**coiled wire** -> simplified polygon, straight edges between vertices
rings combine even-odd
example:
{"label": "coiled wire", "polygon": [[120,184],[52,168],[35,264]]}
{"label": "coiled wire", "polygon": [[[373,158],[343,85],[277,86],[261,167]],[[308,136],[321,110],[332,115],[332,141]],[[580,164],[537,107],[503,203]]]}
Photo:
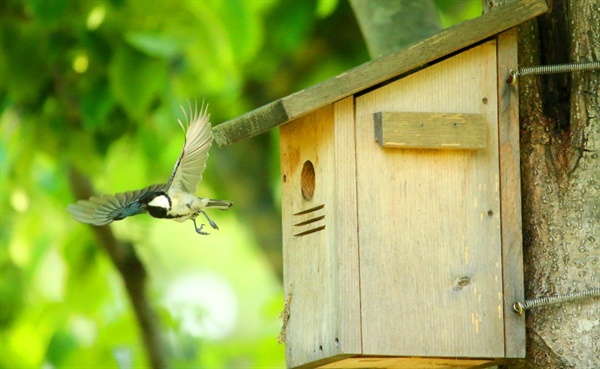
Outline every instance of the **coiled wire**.
{"label": "coiled wire", "polygon": [[518,315],[522,315],[525,310],[532,308],[556,304],[587,298],[600,297],[600,288],[594,288],[587,290],[583,291],[564,294],[560,295],[538,298],[526,300],[523,302],[518,301],[513,304],[513,309]]}
{"label": "coiled wire", "polygon": [[600,69],[600,62],[586,62],[582,63],[576,63],[553,65],[549,65],[526,67],[519,67],[518,70],[511,70],[508,78],[507,79],[507,83],[514,85],[519,76],[532,75],[547,74],[564,73],[576,71],[584,71]]}

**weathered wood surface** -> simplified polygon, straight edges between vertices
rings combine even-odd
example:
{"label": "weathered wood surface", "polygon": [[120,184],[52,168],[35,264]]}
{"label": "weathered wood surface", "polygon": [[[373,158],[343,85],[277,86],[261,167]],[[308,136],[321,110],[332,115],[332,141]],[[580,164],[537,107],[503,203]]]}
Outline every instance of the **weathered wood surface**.
{"label": "weathered wood surface", "polygon": [[[286,298],[290,295],[289,318],[286,327],[286,358],[288,367],[295,367],[335,357],[341,358],[362,353],[360,330],[360,303],[357,228],[355,166],[354,145],[347,144],[354,141],[354,99],[351,97],[320,109],[280,128],[282,187],[282,219],[284,266],[284,291]],[[314,189],[311,196],[302,195],[302,169],[307,161],[311,162],[314,169]]]}
{"label": "weathered wood surface", "polygon": [[449,149],[484,149],[487,145],[486,115],[480,114],[452,113],[407,112],[377,112],[374,116],[374,128],[375,138],[380,146],[391,148]]}
{"label": "weathered wood surface", "polygon": [[[427,68],[356,98],[356,168],[357,178],[363,353],[373,355],[443,357],[502,358],[505,352],[504,343],[503,273],[501,249],[496,54],[496,41],[490,41],[463,52]],[[487,148],[483,150],[459,150],[381,149],[373,137],[373,114],[381,111],[460,112],[485,115],[488,134]]]}
{"label": "weathered wood surface", "polygon": [[475,368],[486,368],[497,363],[491,360],[479,359],[449,358],[421,358],[405,357],[401,358],[387,357],[353,357],[317,367],[320,369],[387,369],[430,369],[434,368],[447,369],[456,369]]}
{"label": "weathered wood surface", "polygon": [[214,127],[213,134],[218,145],[228,145],[264,132],[327,105],[392,78],[412,71],[417,68],[486,39],[548,11],[548,6],[544,0],[519,0],[476,18],[449,28],[423,41],[368,62],[337,76],[256,109],[250,112]]}
{"label": "weathered wood surface", "polygon": [[516,300],[523,301],[524,297],[522,234],[521,203],[520,153],[519,138],[519,111],[518,86],[509,86],[505,81],[511,69],[516,69],[518,64],[517,43],[517,27],[498,36],[498,77],[498,103],[500,162],[501,213],[503,260],[505,335],[506,344],[505,357],[510,358],[525,358],[526,341],[523,317],[515,314],[512,310],[512,305]]}
{"label": "weathered wood surface", "polygon": [[329,241],[336,243],[338,262],[336,266],[339,274],[337,287],[340,291],[339,310],[335,317],[340,334],[337,344],[341,353],[351,353],[362,352],[362,342],[360,322],[360,294],[359,251],[357,217],[356,160],[356,147],[347,143],[355,141],[355,102],[354,97],[348,97],[334,104],[334,131],[335,157],[334,174],[330,179],[335,201],[334,210],[336,215],[333,221],[333,237]]}

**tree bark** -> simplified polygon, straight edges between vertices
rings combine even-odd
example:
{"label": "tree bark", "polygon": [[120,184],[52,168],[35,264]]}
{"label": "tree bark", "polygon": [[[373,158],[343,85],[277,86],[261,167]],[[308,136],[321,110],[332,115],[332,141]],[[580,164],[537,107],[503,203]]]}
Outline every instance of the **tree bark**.
{"label": "tree bark", "polygon": [[[600,163],[598,158],[600,147],[600,126],[599,71],[524,77],[519,78],[520,103],[522,196],[524,248],[525,288],[527,298],[550,296],[584,290],[599,286],[600,268]],[[527,312],[527,359],[509,368],[592,368],[600,366],[600,305],[598,299],[587,299],[555,306],[534,309]],[[549,65],[577,62],[598,61],[600,57],[600,23],[597,0],[558,0],[553,2],[551,12],[519,26],[519,66]]]}
{"label": "tree bark", "polygon": [[[598,156],[600,145],[600,109],[598,71],[519,78],[520,100],[522,196],[526,297],[541,297],[585,290],[597,286],[600,256],[599,240],[600,170]],[[507,367],[512,368],[590,368],[599,366],[600,307],[597,299],[590,299],[531,310],[527,313],[527,359]],[[551,13],[519,26],[519,66],[548,65],[599,60],[600,26],[596,0],[566,1],[554,1]],[[483,2],[488,11],[509,1]]]}

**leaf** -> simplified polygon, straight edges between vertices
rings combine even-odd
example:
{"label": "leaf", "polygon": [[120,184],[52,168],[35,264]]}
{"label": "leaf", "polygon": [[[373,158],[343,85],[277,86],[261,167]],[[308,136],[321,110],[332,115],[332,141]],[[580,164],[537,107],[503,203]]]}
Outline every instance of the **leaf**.
{"label": "leaf", "polygon": [[317,4],[316,13],[317,17],[321,18],[325,18],[329,16],[334,12],[337,7],[338,4],[338,0],[318,0]]}
{"label": "leaf", "polygon": [[167,81],[167,62],[163,60],[147,56],[125,45],[122,46],[117,48],[114,57],[109,66],[109,78],[111,89],[118,102],[122,105],[130,117],[139,119],[149,107],[153,99],[157,98]]}
{"label": "leaf", "polygon": [[236,64],[240,65],[245,63],[257,53],[263,36],[258,23],[259,19],[252,8],[253,4],[245,1],[230,1],[223,4],[223,5],[218,13],[222,23],[220,28],[224,34],[223,36],[227,37],[228,51]]}
{"label": "leaf", "polygon": [[36,18],[43,24],[52,25],[56,24],[65,14],[67,12],[69,5],[69,1],[62,1],[40,0],[30,0],[29,4],[34,13]]}
{"label": "leaf", "polygon": [[43,88],[50,79],[48,63],[48,49],[46,33],[43,28],[38,28],[36,24],[23,26],[19,28],[20,24],[15,22],[5,21],[0,23],[0,87],[8,92],[9,98],[17,103],[32,103],[36,101]]}
{"label": "leaf", "polygon": [[114,101],[106,84],[106,80],[102,79],[102,83],[98,83],[90,91],[83,95],[81,102],[81,118],[83,126],[89,131],[93,131],[104,124],[114,105]]}
{"label": "leaf", "polygon": [[25,285],[25,279],[23,271],[10,260],[3,260],[0,265],[0,279],[5,282],[0,284],[0,328],[4,330],[10,327],[11,323],[13,322],[24,307]]}
{"label": "leaf", "polygon": [[150,56],[166,58],[171,58],[180,53],[188,41],[174,37],[160,34],[153,32],[146,32],[130,31],[125,34],[125,40],[134,48]]}

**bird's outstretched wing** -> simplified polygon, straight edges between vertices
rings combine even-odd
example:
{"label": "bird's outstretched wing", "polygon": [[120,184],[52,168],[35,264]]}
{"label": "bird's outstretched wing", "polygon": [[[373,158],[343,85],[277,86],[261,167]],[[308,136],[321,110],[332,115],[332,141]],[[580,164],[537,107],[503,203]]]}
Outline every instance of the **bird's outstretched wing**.
{"label": "bird's outstretched wing", "polygon": [[123,192],[112,195],[93,196],[86,200],[80,200],[76,203],[67,206],[67,211],[72,214],[73,218],[80,222],[99,226],[108,224],[116,220],[120,220],[126,217],[140,214],[146,212],[142,207],[140,199],[146,196],[151,195],[155,192],[163,191],[167,188],[167,184],[157,184],[139,190]]}
{"label": "bird's outstretched wing", "polygon": [[182,106],[182,108],[187,121],[185,127],[181,120],[177,120],[186,133],[184,147],[176,164],[167,185],[168,189],[178,189],[192,194],[196,192],[198,184],[202,179],[202,175],[205,168],[209,150],[213,139],[210,122],[209,123],[210,115],[207,111],[207,106],[203,103],[199,111],[196,104],[193,109],[190,103],[189,118]]}

